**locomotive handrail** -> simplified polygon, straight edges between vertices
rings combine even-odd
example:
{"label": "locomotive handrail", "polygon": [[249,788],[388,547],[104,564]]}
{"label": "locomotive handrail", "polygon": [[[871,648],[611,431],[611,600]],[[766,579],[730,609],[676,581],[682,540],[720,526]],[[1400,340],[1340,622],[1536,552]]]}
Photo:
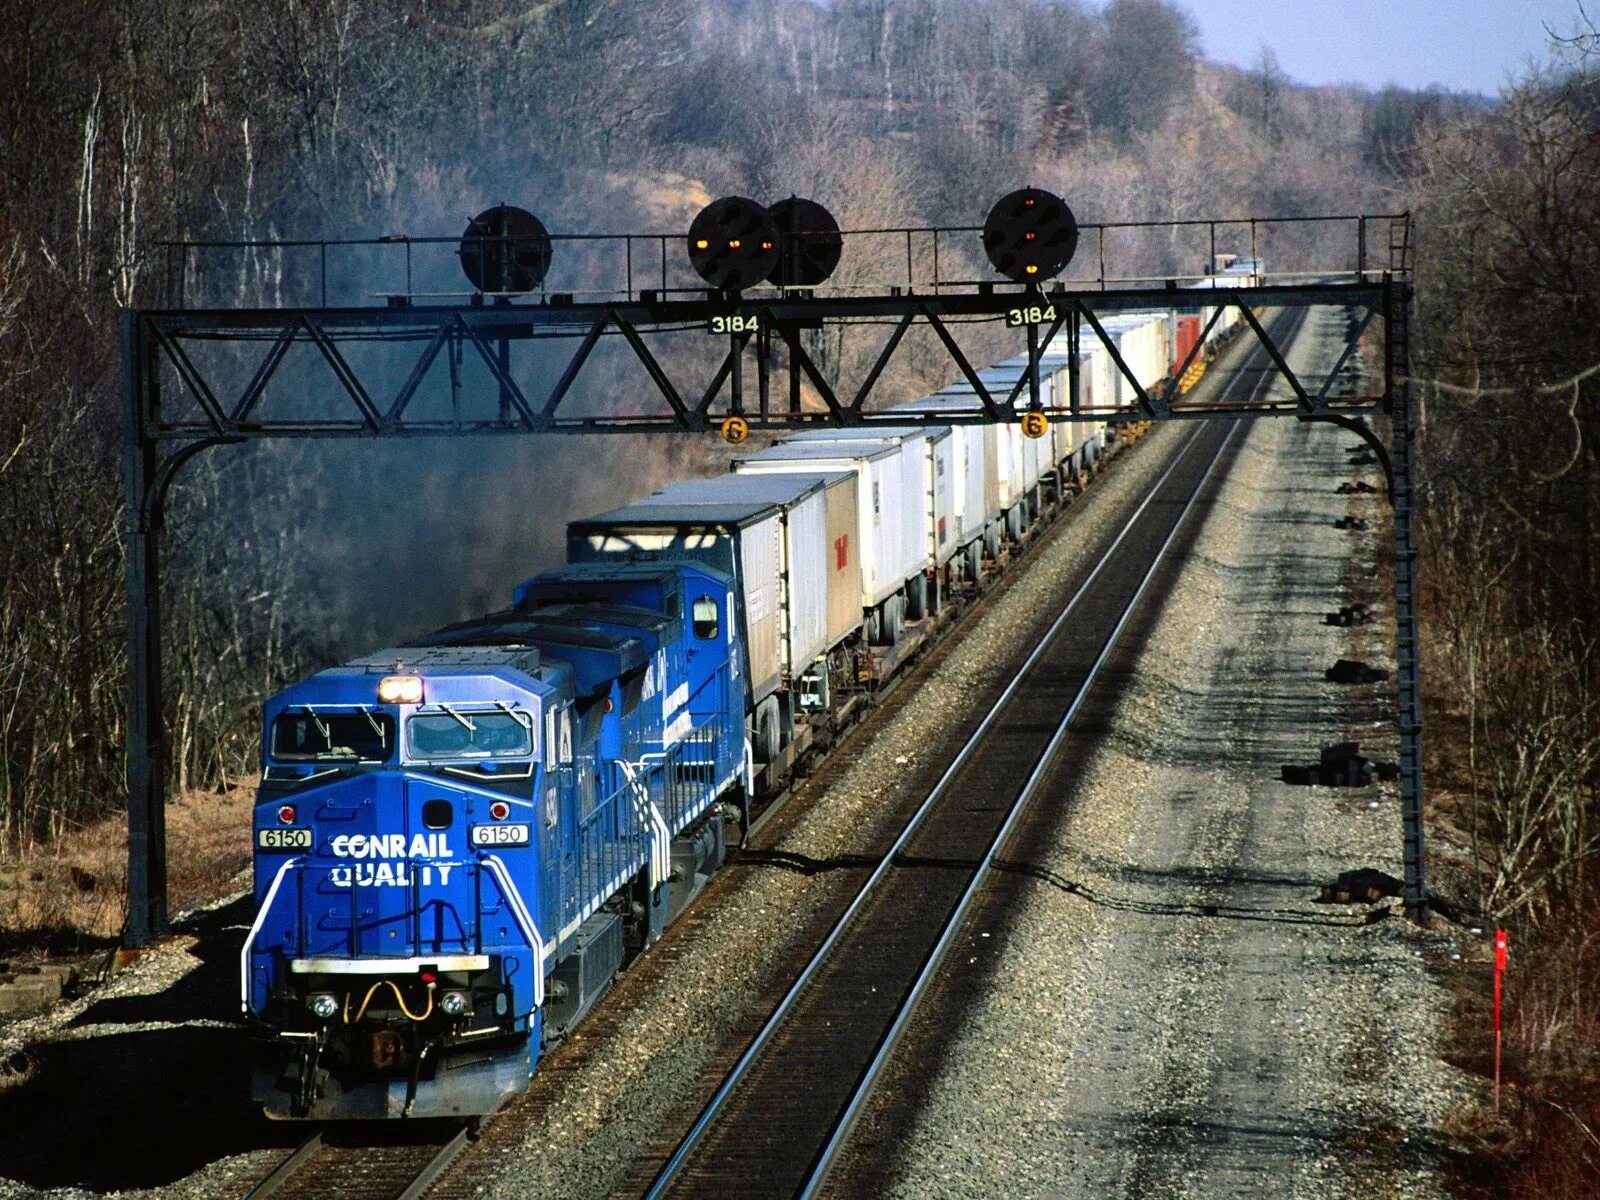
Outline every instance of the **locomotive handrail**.
{"label": "locomotive handrail", "polygon": [[[496,855],[485,854],[480,857],[463,859],[419,858],[410,861],[412,865],[460,867],[477,875],[486,867],[494,877],[520,931],[535,955],[534,984],[534,1006],[542,1006],[544,995],[543,965],[548,952],[545,942],[502,860]],[[277,871],[241,949],[241,1004],[244,1012],[250,1012],[250,962],[256,941],[269,915],[280,888],[291,870],[320,869],[328,874],[344,865],[339,863],[313,864],[303,856],[286,860]],[[476,945],[482,950],[481,893],[476,896],[478,912],[474,914],[479,924]],[[352,911],[351,930],[355,928],[354,908],[359,887],[353,884],[350,888]],[[416,912],[420,904],[416,897],[416,885],[413,879],[410,890],[413,896],[412,911]],[[405,957],[405,961],[430,957],[421,953],[420,944],[413,944],[418,954]]]}
{"label": "locomotive handrail", "polygon": [[544,962],[546,955],[545,942],[499,855],[483,854],[483,862],[495,875],[515,920],[535,954],[535,968],[533,972],[533,1008],[543,1007],[545,995]]}
{"label": "locomotive handrail", "polygon": [[247,1015],[250,1010],[250,961],[255,941],[262,929],[271,910],[273,902],[286,875],[291,868],[303,864],[304,858],[289,858],[283,863],[275,875],[262,904],[244,942],[241,952],[241,1008]]}
{"label": "locomotive handrail", "polygon": [[651,844],[649,864],[651,891],[670,876],[670,844],[672,832],[659,808],[651,797],[644,783],[635,772],[633,765],[625,759],[618,759],[618,763],[627,781],[625,788],[633,793],[639,817],[650,825],[651,833]]}

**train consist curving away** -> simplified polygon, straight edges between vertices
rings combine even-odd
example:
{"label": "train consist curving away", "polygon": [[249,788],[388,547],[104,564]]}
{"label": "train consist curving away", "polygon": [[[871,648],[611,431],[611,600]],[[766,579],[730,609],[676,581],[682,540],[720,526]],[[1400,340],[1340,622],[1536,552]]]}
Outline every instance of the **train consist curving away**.
{"label": "train consist curving away", "polygon": [[[1012,425],[901,426],[879,413],[868,427],[807,432],[739,461],[726,477],[679,481],[626,507],[570,523],[567,563],[520,584],[509,608],[315,674],[265,703],[262,779],[254,814],[256,916],[242,951],[241,984],[255,1052],[252,1094],[274,1118],[322,1119],[486,1115],[525,1087],[542,1050],[571,1030],[631,958],[653,942],[724,862],[730,827],[748,826],[753,806],[782,789],[800,758],[819,753],[930,630],[947,599],[975,586],[1035,524],[1070,495],[1116,441],[1110,427],[1058,422],[1034,440]],[[1104,322],[1129,370],[1148,388],[1183,364],[1212,311],[1202,307],[1123,315]],[[1079,345],[1084,402],[1116,395],[1127,385],[1096,338]],[[922,412],[975,409],[979,402],[964,381],[903,407]],[[1041,353],[1046,402],[1068,382],[1064,336]],[[991,368],[983,382],[1006,395],[1028,366],[1025,355]],[[1253,281],[1249,262],[1211,284],[1235,288]],[[1235,309],[1211,326],[1213,343],[1235,332]]]}

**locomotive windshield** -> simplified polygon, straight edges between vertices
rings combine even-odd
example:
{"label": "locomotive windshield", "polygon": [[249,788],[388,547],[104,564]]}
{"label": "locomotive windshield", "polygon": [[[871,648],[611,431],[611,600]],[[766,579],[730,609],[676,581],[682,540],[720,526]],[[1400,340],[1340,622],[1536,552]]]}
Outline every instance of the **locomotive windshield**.
{"label": "locomotive windshield", "polygon": [[524,715],[505,709],[473,712],[449,708],[440,713],[418,713],[408,719],[406,725],[409,750],[416,757],[430,759],[492,758],[525,758],[533,754],[532,721]]}
{"label": "locomotive windshield", "polygon": [[394,744],[394,721],[392,715],[363,709],[355,712],[338,712],[302,707],[280,715],[272,724],[271,757],[284,761],[342,761],[381,762],[390,758]]}

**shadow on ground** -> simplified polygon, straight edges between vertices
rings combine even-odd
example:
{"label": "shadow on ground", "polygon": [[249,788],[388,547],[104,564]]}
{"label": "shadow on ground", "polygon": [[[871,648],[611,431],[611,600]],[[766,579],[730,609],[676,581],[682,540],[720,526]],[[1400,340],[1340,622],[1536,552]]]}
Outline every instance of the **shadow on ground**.
{"label": "shadow on ground", "polygon": [[194,968],[166,989],[148,995],[113,997],[90,1004],[61,1039],[31,1048],[32,1070],[28,1080],[0,1094],[0,1176],[38,1189],[76,1187],[98,1192],[159,1187],[185,1177],[220,1158],[256,1149],[295,1144],[304,1130],[267,1121],[249,1101],[246,1036],[238,1020],[238,965],[248,907],[248,897],[185,922],[179,931],[196,936]]}

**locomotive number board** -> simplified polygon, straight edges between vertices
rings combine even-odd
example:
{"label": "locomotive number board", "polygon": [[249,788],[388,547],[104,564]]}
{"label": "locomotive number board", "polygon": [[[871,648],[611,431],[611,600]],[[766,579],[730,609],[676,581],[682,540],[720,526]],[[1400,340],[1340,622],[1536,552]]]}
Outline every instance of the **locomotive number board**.
{"label": "locomotive number board", "polygon": [[530,826],[526,823],[510,823],[504,824],[471,826],[470,839],[473,846],[524,846],[530,844]]}
{"label": "locomotive number board", "polygon": [[257,847],[263,850],[311,850],[313,841],[313,831],[309,828],[265,828],[257,831]]}

